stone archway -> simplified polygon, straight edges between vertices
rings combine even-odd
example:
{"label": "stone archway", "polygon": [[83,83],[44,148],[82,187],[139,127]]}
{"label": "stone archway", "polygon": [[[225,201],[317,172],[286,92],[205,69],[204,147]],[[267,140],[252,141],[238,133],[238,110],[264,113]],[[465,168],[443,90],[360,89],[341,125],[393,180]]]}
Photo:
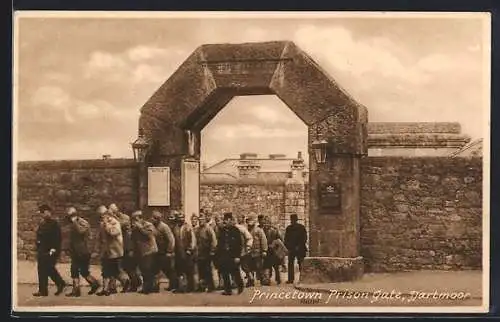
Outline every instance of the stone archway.
{"label": "stone archway", "polygon": [[[329,143],[328,160],[323,164],[318,164],[314,157],[310,158],[309,210],[310,232],[310,257],[304,263],[303,281],[333,281],[354,279],[362,274],[362,260],[359,256],[360,243],[359,232],[360,188],[360,158],[367,154],[367,109],[356,102],[305,53],[292,42],[279,40],[278,42],[203,45],[196,49],[168,80],[158,89],[142,108],[139,124],[145,135],[154,144],[146,161],[148,166],[169,166],[171,173],[170,207],[180,208],[187,192],[183,191],[183,166],[187,160],[200,160],[200,133],[203,128],[234,96],[275,94],[308,126],[308,154],[313,155],[311,144],[316,140],[326,139]],[[333,185],[340,191],[338,209],[326,208],[321,197],[324,187]],[[142,196],[147,192],[147,188],[141,191]]]}

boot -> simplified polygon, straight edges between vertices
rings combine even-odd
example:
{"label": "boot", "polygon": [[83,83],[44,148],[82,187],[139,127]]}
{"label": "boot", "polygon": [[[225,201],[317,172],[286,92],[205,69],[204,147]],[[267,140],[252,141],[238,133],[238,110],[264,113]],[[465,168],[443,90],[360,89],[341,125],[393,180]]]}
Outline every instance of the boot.
{"label": "boot", "polygon": [[100,292],[96,293],[97,296],[109,296],[111,294],[109,290],[109,279],[105,278],[104,280],[103,278],[102,289]]}
{"label": "boot", "polygon": [[80,287],[79,278],[74,278],[73,281],[73,285],[72,290],[71,292],[66,294],[67,297],[80,297],[81,295]]}
{"label": "boot", "polygon": [[86,277],[86,281],[88,282],[90,286],[90,291],[89,289],[88,295],[92,295],[96,293],[100,286],[99,282],[92,276],[90,275]]}
{"label": "boot", "polygon": [[250,276],[249,276],[248,280],[246,284],[247,289],[249,287],[254,287],[255,285],[254,278]]}
{"label": "boot", "polygon": [[125,293],[129,292],[130,286],[131,282],[130,284],[130,279],[126,278],[121,281],[122,287],[122,291],[120,292]]}
{"label": "boot", "polygon": [[57,285],[57,289],[54,295],[58,296],[59,295],[64,292],[64,288],[65,289],[67,285],[66,282],[62,281],[61,283]]}
{"label": "boot", "polygon": [[117,292],[117,287],[116,278],[111,278],[109,282],[109,286],[108,290],[110,294],[116,294]]}

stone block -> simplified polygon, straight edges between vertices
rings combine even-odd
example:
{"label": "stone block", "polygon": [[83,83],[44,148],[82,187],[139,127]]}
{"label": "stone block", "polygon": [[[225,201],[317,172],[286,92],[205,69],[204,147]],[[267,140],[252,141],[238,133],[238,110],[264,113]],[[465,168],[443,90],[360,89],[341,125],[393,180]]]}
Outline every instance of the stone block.
{"label": "stone block", "polygon": [[350,258],[328,257],[306,257],[304,260],[300,277],[300,283],[304,284],[325,283],[332,283],[358,280],[364,275],[364,264],[363,257]]}

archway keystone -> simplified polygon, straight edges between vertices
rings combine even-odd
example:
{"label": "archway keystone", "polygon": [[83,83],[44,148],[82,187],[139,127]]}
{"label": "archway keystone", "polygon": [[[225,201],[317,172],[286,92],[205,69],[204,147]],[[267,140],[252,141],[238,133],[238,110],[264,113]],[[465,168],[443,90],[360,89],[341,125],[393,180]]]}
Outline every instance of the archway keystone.
{"label": "archway keystone", "polygon": [[[169,166],[171,173],[170,207],[177,208],[187,207],[181,203],[187,192],[183,190],[183,163],[187,160],[200,160],[200,132],[210,121],[234,96],[253,95],[277,95],[308,127],[308,143],[310,156],[312,142],[318,139],[325,139],[329,142],[328,161],[324,164],[318,164],[314,158],[310,158],[309,210],[310,230],[310,257],[305,260],[301,281],[308,282],[351,280],[360,277],[363,272],[362,259],[359,255],[360,167],[359,159],[367,154],[367,109],[355,101],[305,53],[292,42],[287,41],[276,42],[203,45],[196,49],[142,107],[139,126],[154,145],[147,158],[147,166]],[[147,193],[147,188],[142,190],[141,194]]]}

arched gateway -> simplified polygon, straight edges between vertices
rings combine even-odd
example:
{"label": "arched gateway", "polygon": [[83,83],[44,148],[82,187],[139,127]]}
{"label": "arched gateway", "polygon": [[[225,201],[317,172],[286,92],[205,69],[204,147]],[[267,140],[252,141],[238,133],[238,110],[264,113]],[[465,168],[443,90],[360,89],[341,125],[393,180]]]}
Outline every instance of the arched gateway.
{"label": "arched gateway", "polygon": [[[310,257],[306,258],[301,280],[307,282],[351,280],[360,277],[363,273],[359,233],[360,193],[360,158],[367,154],[367,110],[355,101],[306,54],[291,41],[235,44],[215,44],[203,45],[196,49],[165,83],[152,96],[141,109],[139,128],[151,145],[145,163],[149,167],[170,167],[170,204],[167,208],[197,209],[199,202],[199,184],[195,176],[189,175],[189,165],[199,176],[200,136],[201,130],[234,96],[275,94],[308,126],[308,139],[310,178],[309,183]],[[326,162],[314,158],[313,142],[322,141],[326,151]],[[142,207],[147,197],[147,183],[141,186]],[[147,171],[141,173],[143,183],[147,181]],[[195,184],[186,189],[189,180],[194,180]]]}

